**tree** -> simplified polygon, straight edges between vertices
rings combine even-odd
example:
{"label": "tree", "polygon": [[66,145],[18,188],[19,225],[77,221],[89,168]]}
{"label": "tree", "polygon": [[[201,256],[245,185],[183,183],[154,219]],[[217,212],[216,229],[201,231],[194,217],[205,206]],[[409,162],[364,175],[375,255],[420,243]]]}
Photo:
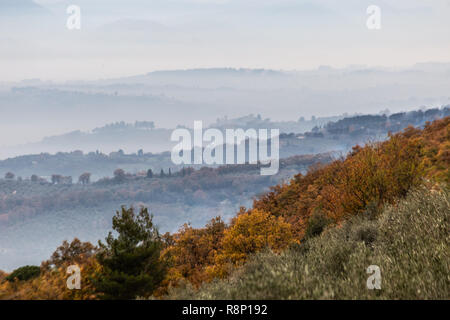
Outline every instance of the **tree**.
{"label": "tree", "polygon": [[152,169],[148,169],[147,174],[147,178],[153,178],[153,173]]}
{"label": "tree", "polygon": [[[98,274],[102,272],[101,268],[96,259],[96,254],[98,249],[88,242],[82,242],[76,238],[72,242],[64,241],[56,250],[48,260],[42,262],[40,277],[27,284],[29,294],[25,289],[25,299],[35,299],[44,298],[54,300],[84,300],[97,298],[95,289],[94,282]],[[67,290],[68,268],[74,265],[78,266],[81,276],[81,289],[75,290]]]}
{"label": "tree", "polygon": [[103,299],[133,299],[139,296],[150,296],[162,281],[165,275],[166,269],[165,263],[160,258],[160,254],[162,247],[162,241],[157,229],[152,222],[153,217],[148,212],[148,208],[141,208],[138,214],[136,215],[133,207],[128,208],[122,207],[121,211],[117,211],[113,219],[113,229],[119,234],[115,239],[111,231],[105,240],[105,244],[99,241],[100,251],[97,257],[99,263],[102,267],[103,271],[95,281],[97,290]]}
{"label": "tree", "polygon": [[60,183],[62,184],[71,185],[73,183],[72,178],[71,176],[62,176]]}
{"label": "tree", "polygon": [[42,263],[42,267],[46,269],[51,266],[58,267],[70,264],[82,264],[96,253],[97,248],[89,242],[81,242],[78,238],[74,238],[74,240],[70,243],[66,240],[63,241],[62,245],[58,247],[52,255],[50,259]]}
{"label": "tree", "polygon": [[31,181],[34,182],[38,182],[39,178],[36,174],[33,174],[31,177]]}
{"label": "tree", "polygon": [[89,184],[90,182],[91,173],[86,172],[84,173],[79,176],[79,181],[78,179],[79,183],[80,183],[84,185]]}
{"label": "tree", "polygon": [[204,229],[196,229],[187,223],[175,234],[170,239],[167,237],[166,242],[170,244],[164,251],[163,255],[167,257],[171,262],[164,285],[167,286],[176,286],[179,280],[183,278],[198,286],[205,281],[212,280],[208,271],[214,266],[216,253],[220,250],[222,240],[226,226],[220,217],[216,217],[209,222]]}
{"label": "tree", "polygon": [[53,174],[51,177],[52,184],[61,184],[63,178],[62,176],[57,174]]}
{"label": "tree", "polygon": [[125,180],[126,176],[125,171],[122,169],[116,169],[114,172],[114,179],[119,182],[123,182]]}
{"label": "tree", "polygon": [[23,281],[29,280],[35,278],[39,276],[41,271],[39,266],[32,266],[26,265],[28,266],[21,267],[13,271],[10,275],[5,278],[7,281],[12,282],[16,280]]}
{"label": "tree", "polygon": [[231,227],[225,230],[222,242],[222,247],[216,258],[216,266],[209,271],[215,276],[221,277],[226,275],[230,267],[234,265],[239,265],[245,262],[248,255],[255,253],[267,247],[275,251],[280,251],[288,246],[293,240],[291,228],[290,224],[286,223],[282,217],[276,217],[269,213],[256,209],[246,212],[241,209],[240,214],[233,219]]}
{"label": "tree", "polygon": [[15,176],[12,172],[7,172],[5,175],[5,179],[9,180],[13,180]]}
{"label": "tree", "polygon": [[165,177],[165,174],[163,169],[161,169],[160,176],[161,178]]}

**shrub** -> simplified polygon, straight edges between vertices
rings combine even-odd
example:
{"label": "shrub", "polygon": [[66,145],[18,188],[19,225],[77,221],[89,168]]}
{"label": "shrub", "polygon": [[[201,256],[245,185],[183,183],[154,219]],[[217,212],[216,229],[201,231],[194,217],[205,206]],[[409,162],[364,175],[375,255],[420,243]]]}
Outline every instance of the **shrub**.
{"label": "shrub", "polygon": [[305,238],[310,238],[321,234],[328,225],[332,222],[324,213],[320,211],[316,211],[308,220],[305,233]]}
{"label": "shrub", "polygon": [[210,272],[217,276],[225,276],[231,266],[235,266],[244,263],[248,255],[255,253],[265,248],[271,248],[272,250],[279,251],[287,247],[292,241],[292,237],[291,226],[284,221],[282,217],[276,217],[266,212],[257,209],[246,212],[241,212],[232,222],[231,226],[225,230],[222,242],[222,248],[217,255],[216,260],[216,265]]}
{"label": "shrub", "polygon": [[24,281],[32,279],[38,277],[40,274],[40,267],[36,266],[25,266],[19,268],[15,270],[9,275],[5,279],[11,282],[15,281],[15,279],[22,281]]}
{"label": "shrub", "polygon": [[215,255],[220,249],[223,236],[226,226],[220,217],[216,217],[209,222],[204,228],[196,229],[191,226],[186,224],[168,241],[170,245],[163,251],[163,256],[168,258],[170,262],[170,267],[164,281],[166,285],[175,285],[182,279],[187,279],[194,285],[199,285],[205,281],[211,280],[205,269],[215,264]]}

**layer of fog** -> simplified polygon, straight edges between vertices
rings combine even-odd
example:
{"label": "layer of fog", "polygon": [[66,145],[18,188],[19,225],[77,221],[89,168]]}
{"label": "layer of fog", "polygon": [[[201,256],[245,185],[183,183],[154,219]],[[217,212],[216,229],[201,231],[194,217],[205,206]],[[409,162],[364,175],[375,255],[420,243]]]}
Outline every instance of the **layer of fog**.
{"label": "layer of fog", "polygon": [[57,83],[34,80],[4,85],[0,93],[0,159],[32,153],[81,150],[85,152],[100,150],[106,152],[122,149],[128,152],[135,152],[142,147],[148,152],[159,152],[167,150],[167,141],[158,136],[143,143],[131,140],[110,138],[102,141],[100,146],[94,139],[91,144],[85,142],[89,137],[82,138],[79,143],[55,143],[55,138],[42,139],[81,130],[87,134],[95,128],[116,122],[153,121],[166,138],[177,125],[192,127],[194,120],[202,120],[205,126],[213,125],[218,118],[231,118],[251,114],[258,114],[273,121],[296,121],[301,117],[340,115],[344,113],[377,113],[388,108],[390,112],[406,111],[419,108],[423,106],[430,107],[446,105],[450,103],[450,64],[419,64],[407,69],[367,68],[352,68],[336,69],[323,67],[316,70],[291,72],[245,69],[203,69],[179,71],[155,72],[138,76],[108,80],[85,82]]}

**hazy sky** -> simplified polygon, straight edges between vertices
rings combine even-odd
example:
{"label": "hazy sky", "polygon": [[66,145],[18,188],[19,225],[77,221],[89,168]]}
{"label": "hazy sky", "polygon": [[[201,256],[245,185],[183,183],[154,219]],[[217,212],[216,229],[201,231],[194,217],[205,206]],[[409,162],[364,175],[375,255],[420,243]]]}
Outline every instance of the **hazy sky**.
{"label": "hazy sky", "polygon": [[[0,81],[6,81],[36,78],[57,80],[80,79],[95,79],[140,74],[155,70],[209,67],[236,67],[282,69],[309,69],[324,65],[339,67],[350,65],[364,65],[403,66],[432,61],[450,62],[450,0],[348,0],[344,1],[324,0],[72,0],[0,0]],[[67,8],[71,3],[81,7],[81,30],[68,31],[66,27]],[[381,7],[381,30],[368,30],[366,8],[373,4]]]}

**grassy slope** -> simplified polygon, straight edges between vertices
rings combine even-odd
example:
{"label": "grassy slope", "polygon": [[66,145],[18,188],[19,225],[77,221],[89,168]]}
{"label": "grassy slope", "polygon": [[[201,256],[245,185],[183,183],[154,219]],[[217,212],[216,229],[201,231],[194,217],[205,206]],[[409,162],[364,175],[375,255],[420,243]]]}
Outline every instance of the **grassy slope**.
{"label": "grassy slope", "polygon": [[[387,206],[383,212],[377,219],[373,220],[363,214],[352,218],[339,227],[334,227],[298,246],[290,248],[279,256],[268,250],[255,255],[241,268],[236,270],[230,278],[206,284],[197,291],[188,286],[173,290],[168,298],[175,299],[266,299],[432,299],[450,299],[450,217],[449,190],[431,192],[421,188],[410,193],[407,198],[392,206]],[[382,290],[368,290],[365,284],[369,275],[365,271],[369,265],[377,265],[381,268]]]}

